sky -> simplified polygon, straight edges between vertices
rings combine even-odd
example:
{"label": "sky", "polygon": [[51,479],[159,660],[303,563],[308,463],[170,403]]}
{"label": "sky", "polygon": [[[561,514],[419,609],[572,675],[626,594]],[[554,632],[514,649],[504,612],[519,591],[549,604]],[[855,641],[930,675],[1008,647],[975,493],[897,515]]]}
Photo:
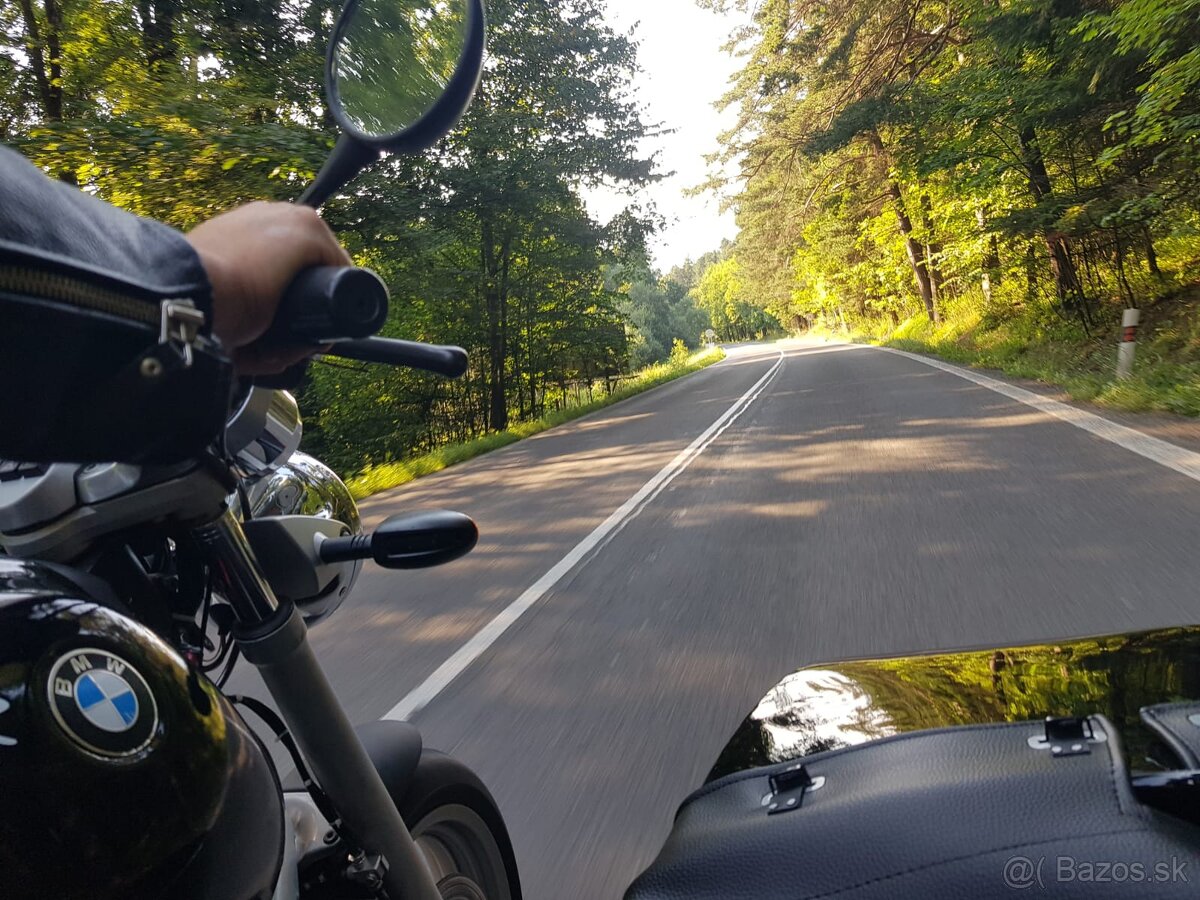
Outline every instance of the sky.
{"label": "sky", "polygon": [[[738,69],[738,62],[720,49],[741,20],[733,15],[720,15],[697,7],[694,0],[608,0],[609,22],[620,32],[636,26],[641,71],[635,82],[639,101],[645,106],[644,121],[676,129],[674,133],[646,140],[643,153],[659,151],[659,171],[676,173],[639,193],[653,201],[668,223],[651,245],[653,263],[662,271],[720,246],[722,239],[736,236],[733,213],[719,214],[717,199],[710,194],[688,198],[682,192],[703,182],[709,172],[703,156],[718,149],[718,135],[733,122],[733,110],[720,114],[712,106],[726,91],[729,79]],[[605,222],[628,205],[629,198],[607,191],[585,192],[585,200],[592,215]]]}

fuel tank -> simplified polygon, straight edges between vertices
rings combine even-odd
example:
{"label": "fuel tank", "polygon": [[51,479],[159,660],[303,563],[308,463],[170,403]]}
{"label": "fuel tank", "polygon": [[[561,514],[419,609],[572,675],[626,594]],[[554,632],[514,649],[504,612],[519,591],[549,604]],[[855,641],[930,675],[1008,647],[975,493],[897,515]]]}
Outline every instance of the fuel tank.
{"label": "fuel tank", "polygon": [[1186,627],[1070,640],[1019,647],[946,652],[907,657],[853,660],[802,668],[777,683],[741,724],[719,756],[706,781],[735,772],[911,731],[991,722],[1022,721],[1101,713],[1119,728],[1131,768],[1151,771],[1172,767],[1171,756],[1143,726],[1138,711],[1147,705],[1200,699],[1200,627]]}
{"label": "fuel tank", "polygon": [[165,642],[122,612],[121,604],[88,576],[59,566],[0,558],[0,898],[216,900],[248,900],[271,897],[283,851],[282,803],[277,776],[263,749],[228,701]]}

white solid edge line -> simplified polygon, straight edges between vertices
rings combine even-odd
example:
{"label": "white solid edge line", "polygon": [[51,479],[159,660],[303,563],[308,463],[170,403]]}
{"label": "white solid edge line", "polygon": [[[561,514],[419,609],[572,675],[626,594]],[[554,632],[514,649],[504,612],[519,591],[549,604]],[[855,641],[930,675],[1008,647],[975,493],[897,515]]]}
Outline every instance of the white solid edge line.
{"label": "white solid edge line", "polygon": [[1200,454],[1064,403],[1033,392],[939,360],[888,347],[872,347],[875,349],[905,357],[979,385],[1050,415],[1194,480],[1200,481]]}
{"label": "white solid edge line", "polygon": [[498,638],[608,536],[645,507],[644,501],[652,497],[686,468],[735,419],[753,402],[780,368],[785,357],[781,349],[775,364],[720,417],[533,584],[491,620],[426,679],[382,717],[386,720],[406,720],[428,704],[496,642]]}

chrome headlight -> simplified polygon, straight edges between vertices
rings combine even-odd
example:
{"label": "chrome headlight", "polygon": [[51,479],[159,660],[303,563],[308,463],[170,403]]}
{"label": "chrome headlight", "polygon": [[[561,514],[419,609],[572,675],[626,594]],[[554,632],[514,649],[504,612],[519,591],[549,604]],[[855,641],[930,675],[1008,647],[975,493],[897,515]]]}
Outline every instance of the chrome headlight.
{"label": "chrome headlight", "polygon": [[[295,452],[286,462],[276,465],[274,469],[246,486],[251,518],[294,515],[312,516],[336,520],[346,525],[351,534],[361,534],[363,529],[357,506],[346,485],[330,468],[307,454]],[[321,595],[296,602],[310,625],[332,613],[350,593],[362,563],[358,560],[338,564],[342,572]]]}

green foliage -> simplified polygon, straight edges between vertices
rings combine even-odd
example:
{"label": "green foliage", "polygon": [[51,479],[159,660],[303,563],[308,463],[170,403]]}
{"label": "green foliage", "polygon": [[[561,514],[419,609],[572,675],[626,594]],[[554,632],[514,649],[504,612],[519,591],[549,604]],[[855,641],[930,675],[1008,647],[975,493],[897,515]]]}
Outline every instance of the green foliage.
{"label": "green foliage", "polygon": [[895,326],[861,323],[850,333],[855,339],[919,353],[930,353],[964,365],[997,369],[1009,375],[1062,386],[1072,398],[1127,411],[1155,411],[1200,417],[1200,312],[1194,297],[1156,305],[1146,310],[1132,378],[1114,381],[1116,354],[1113,340],[1089,336],[1076,324],[1055,316],[1041,317],[1028,313],[998,321],[984,318],[969,310],[959,310],[935,325],[919,314]]}
{"label": "green foliage", "polygon": [[[377,269],[394,297],[385,335],[463,345],[472,358],[468,376],[455,384],[381,367],[314,365],[299,393],[307,425],[305,447],[345,473],[458,444],[566,409],[634,368],[668,358],[676,338],[694,347],[708,322],[681,285],[661,278],[646,265],[645,243],[656,219],[635,203],[607,227],[589,218],[579,188],[602,183],[631,193],[658,177],[638,146],[647,133],[632,91],[637,45],[604,23],[604,0],[489,0],[489,54],[475,103],[454,132],[423,156],[389,158],[323,211],[360,263]],[[341,3],[330,0],[72,0],[22,0],[0,7],[0,140],[15,144],[51,174],[131,210],[187,228],[230,206],[252,199],[295,197],[321,163],[336,134],[320,98],[326,42]]]}
{"label": "green foliage", "polygon": [[764,337],[767,333],[777,330],[779,326],[773,315],[751,302],[742,275],[739,261],[730,255],[714,261],[704,269],[691,292],[698,305],[707,315],[719,341],[741,341]]}
{"label": "green foliage", "polygon": [[331,132],[311,112],[319,103],[324,47],[335,4],[324,0],[264,0],[245,8],[202,0],[187,4],[172,0],[85,0],[67,4],[22,0],[0,12],[0,114],[0,139],[14,144],[50,172],[136,212],[188,227],[240,201],[293,195],[299,180],[310,177],[329,146]]}
{"label": "green foliage", "polygon": [[606,285],[622,296],[618,306],[627,323],[628,349],[631,362],[635,367],[642,367],[664,360],[671,354],[676,343],[681,342],[692,349],[699,345],[701,333],[709,327],[708,317],[696,304],[684,284],[670,276],[659,278],[644,259],[631,259],[609,267],[605,272]]}
{"label": "green foliage", "polygon": [[[858,684],[887,716],[886,728],[906,731],[983,721],[1030,721],[1053,715],[1085,715],[1099,712],[1120,723],[1139,723],[1139,709],[1150,700],[1135,688],[1120,691],[1119,686],[1161,685],[1172,696],[1184,696],[1188,673],[1177,666],[1164,667],[1162,650],[1156,646],[1138,647],[1138,639],[1122,637],[1073,642],[1064,646],[1041,646],[984,653],[955,653],[862,664],[841,664],[837,670]],[[1140,758],[1148,747],[1129,748],[1134,758]],[[1166,631],[1160,639],[1170,641],[1183,636]]]}
{"label": "green foliage", "polygon": [[[1176,298],[1188,290],[1200,251],[1200,90],[1200,0],[1091,0],[1085,3],[1045,3],[1038,0],[890,0],[870,4],[847,0],[702,0],[702,5],[750,10],[754,25],[732,39],[747,61],[726,101],[740,113],[724,158],[740,167],[740,178],[724,187],[734,194],[741,232],[729,262],[709,277],[700,304],[715,314],[735,275],[741,295],[794,329],[819,323],[879,332],[921,315],[933,330],[943,318],[964,332],[987,334],[1015,358],[1028,341],[1063,340],[1059,325],[1075,322],[1067,353],[1085,352],[1073,340],[1104,334],[1108,353],[1121,308]],[[1171,407],[1190,410],[1195,374],[1189,363],[1160,373],[1185,380]],[[1146,395],[1130,383],[1103,392],[1110,399]]]}
{"label": "green foliage", "polygon": [[503,431],[485,435],[462,443],[446,445],[428,453],[401,461],[369,467],[347,483],[352,493],[358,500],[403,484],[573,420],[713,364],[724,358],[724,353],[719,347],[691,355],[681,341],[677,342],[669,362],[652,366],[637,373],[605,396],[565,407],[532,420],[522,422]]}
{"label": "green foliage", "polygon": [[1154,761],[1163,758],[1152,736],[1143,726],[1141,712],[1148,703],[1179,699],[1195,694],[1194,638],[1187,629],[1168,629],[1146,634],[1108,637],[985,651],[939,653],[926,656],[839,663],[830,671],[801,670],[765,699],[735,735],[713,769],[721,775],[735,769],[749,759],[765,765],[900,733],[989,722],[1037,722],[1048,716],[1102,715],[1115,723],[1129,743],[1124,749],[1128,759]]}
{"label": "green foliage", "polygon": [[1192,0],[1127,0],[1105,14],[1095,14],[1086,18],[1079,29],[1087,41],[1115,40],[1117,52],[1123,57],[1135,59],[1147,79],[1137,87],[1138,100],[1134,109],[1122,108],[1113,113],[1107,124],[1120,141],[1106,150],[1102,161],[1108,166],[1143,149],[1152,148],[1161,152],[1151,165],[1157,169],[1190,164],[1193,169],[1197,160],[1197,140],[1200,136],[1200,113],[1196,101],[1200,77],[1200,1]]}
{"label": "green foliage", "polygon": [[675,338],[668,361],[668,365],[674,368],[679,368],[686,365],[691,356],[691,352],[683,340]]}

